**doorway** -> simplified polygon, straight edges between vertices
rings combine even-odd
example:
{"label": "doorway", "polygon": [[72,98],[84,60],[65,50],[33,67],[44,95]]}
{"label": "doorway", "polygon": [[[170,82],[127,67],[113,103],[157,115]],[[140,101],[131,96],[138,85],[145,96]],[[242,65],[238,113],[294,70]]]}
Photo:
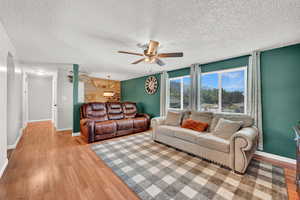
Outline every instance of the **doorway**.
{"label": "doorway", "polygon": [[31,71],[24,73],[24,81],[23,79],[24,86],[23,90],[24,98],[24,116],[26,123],[30,122],[47,121],[51,120],[54,125],[57,126],[57,72],[39,72]]}

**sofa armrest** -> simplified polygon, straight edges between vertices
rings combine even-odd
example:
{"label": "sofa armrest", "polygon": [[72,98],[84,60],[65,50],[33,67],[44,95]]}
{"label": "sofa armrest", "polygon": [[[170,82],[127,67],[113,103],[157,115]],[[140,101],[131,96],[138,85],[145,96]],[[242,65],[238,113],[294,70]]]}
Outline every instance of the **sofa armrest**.
{"label": "sofa armrest", "polygon": [[85,137],[87,138],[88,142],[89,143],[90,143],[94,142],[95,138],[94,136],[95,136],[94,130],[95,126],[95,121],[92,119],[84,118],[80,120],[80,128],[81,132],[84,136]]}
{"label": "sofa armrest", "polygon": [[234,170],[240,173],[244,173],[246,171],[247,167],[250,162],[253,155],[257,148],[258,140],[257,142],[258,136],[258,129],[255,127],[245,127],[247,128],[243,128],[233,135],[230,140],[230,155],[232,167]]}
{"label": "sofa armrest", "polygon": [[147,118],[147,119],[150,123],[150,116],[148,114],[142,113],[138,113],[137,112],[136,117],[143,117]]}
{"label": "sofa armrest", "polygon": [[157,126],[162,125],[164,124],[166,117],[155,117],[151,119],[151,127],[154,128]]}
{"label": "sofa armrest", "polygon": [[149,129],[150,123],[150,116],[148,114],[142,113],[138,113],[137,112],[136,117],[143,117],[147,119],[147,127],[145,128]]}
{"label": "sofa armrest", "polygon": [[81,119],[80,120],[80,126],[86,126],[87,124],[88,123],[93,120],[87,118],[83,118]]}
{"label": "sofa armrest", "polygon": [[152,136],[152,138],[155,142],[156,138],[156,128],[159,126],[164,124],[166,117],[155,117],[151,119]]}

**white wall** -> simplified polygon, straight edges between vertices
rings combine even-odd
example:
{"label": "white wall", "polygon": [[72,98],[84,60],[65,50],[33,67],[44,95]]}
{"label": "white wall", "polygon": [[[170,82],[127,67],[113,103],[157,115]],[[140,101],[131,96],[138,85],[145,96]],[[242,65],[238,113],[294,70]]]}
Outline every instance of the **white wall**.
{"label": "white wall", "polygon": [[4,28],[0,21],[0,76],[0,178],[6,166],[7,162],[7,58],[9,51],[16,59],[16,53],[14,48]]}
{"label": "white wall", "polygon": [[82,82],[80,81],[78,85],[78,102],[82,103],[86,102],[85,101],[84,95],[85,97],[84,88],[84,82]]}
{"label": "white wall", "polygon": [[33,74],[28,74],[28,110],[29,121],[42,120],[47,120],[52,119],[52,76],[41,76]]}
{"label": "white wall", "polygon": [[22,124],[22,69],[14,59],[14,58],[11,54],[8,56],[7,63],[8,68],[7,71],[7,143],[9,148],[13,148],[15,147],[21,132]]}
{"label": "white wall", "polygon": [[72,101],[73,95],[73,88],[72,83],[70,83],[67,77],[68,73],[69,70],[60,69],[58,70],[57,95],[57,112],[58,116],[57,129],[59,130],[68,129],[72,130],[72,119],[73,105]]}

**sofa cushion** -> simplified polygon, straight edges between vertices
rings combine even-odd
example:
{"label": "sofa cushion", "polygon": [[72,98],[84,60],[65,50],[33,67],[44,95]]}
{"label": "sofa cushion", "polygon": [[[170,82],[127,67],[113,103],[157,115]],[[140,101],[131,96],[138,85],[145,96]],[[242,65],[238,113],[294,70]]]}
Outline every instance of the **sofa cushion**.
{"label": "sofa cushion", "polygon": [[211,149],[227,153],[230,151],[230,142],[221,138],[215,136],[210,133],[205,133],[207,134],[198,134],[198,136],[195,142],[201,146]]}
{"label": "sofa cushion", "polygon": [[113,120],[107,120],[109,121],[97,122],[95,124],[95,133],[96,135],[107,134],[111,134],[116,132],[117,130],[117,125],[115,121]]}
{"label": "sofa cushion", "polygon": [[185,110],[183,111],[182,112],[182,120],[180,121],[184,122],[183,121],[190,118],[191,112],[190,110]]}
{"label": "sofa cushion", "polygon": [[217,125],[212,133],[216,136],[222,138],[226,140],[229,140],[231,136],[239,130],[243,124],[243,122],[241,121],[234,121],[228,120],[221,118],[220,118]]}
{"label": "sofa cushion", "polygon": [[199,135],[203,134],[204,133],[200,133],[200,132],[188,129],[180,128],[180,130],[174,131],[174,134],[176,138],[179,138],[186,141],[193,143],[197,143],[197,139]]}
{"label": "sofa cushion", "polygon": [[157,134],[165,135],[171,137],[175,137],[181,140],[187,141],[191,143],[197,144],[201,146],[223,152],[229,152],[229,148],[230,142],[228,141],[213,135],[211,133],[203,132],[199,133],[199,132],[188,129],[186,129],[179,127],[164,125],[160,125],[155,128],[156,135]]}
{"label": "sofa cushion", "polygon": [[172,137],[176,136],[175,135],[175,132],[180,131],[184,130],[182,129],[184,128],[173,126],[164,125],[160,125],[155,128],[155,132],[158,134],[165,135]]}
{"label": "sofa cushion", "polygon": [[191,119],[207,123],[210,125],[212,121],[213,117],[213,113],[211,112],[202,112],[192,111],[190,117]]}
{"label": "sofa cushion", "polygon": [[166,125],[173,126],[180,126],[182,118],[182,113],[180,112],[174,112],[168,111],[165,122]]}
{"label": "sofa cushion", "polygon": [[183,128],[185,128],[193,130],[200,132],[204,132],[208,127],[209,126],[208,123],[203,122],[190,119],[185,119],[187,120],[184,120],[181,126]]}
{"label": "sofa cushion", "polygon": [[116,120],[117,126],[117,130],[128,130],[133,129],[133,120],[131,119],[123,119],[119,120]]}
{"label": "sofa cushion", "polygon": [[212,122],[210,128],[209,127],[210,132],[212,132],[216,126],[220,118],[222,118],[233,121],[242,121],[243,123],[242,127],[245,128],[245,127],[249,127],[253,126],[254,122],[254,120],[251,116],[243,114],[226,114],[216,113],[218,114],[214,114]]}

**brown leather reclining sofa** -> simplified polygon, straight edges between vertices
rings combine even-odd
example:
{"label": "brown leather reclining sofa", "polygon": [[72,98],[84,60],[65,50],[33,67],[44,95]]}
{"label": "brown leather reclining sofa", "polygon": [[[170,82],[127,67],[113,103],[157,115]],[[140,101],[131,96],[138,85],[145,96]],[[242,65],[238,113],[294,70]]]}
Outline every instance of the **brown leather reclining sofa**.
{"label": "brown leather reclining sofa", "polygon": [[141,114],[137,113],[137,108],[135,103],[131,102],[116,103],[114,102],[100,103],[102,102],[95,102],[93,103],[86,103],[81,106],[81,114],[80,127],[81,133],[87,140],[90,143],[101,140],[129,134],[134,133],[145,131],[149,129],[150,121],[150,117],[146,114]]}

